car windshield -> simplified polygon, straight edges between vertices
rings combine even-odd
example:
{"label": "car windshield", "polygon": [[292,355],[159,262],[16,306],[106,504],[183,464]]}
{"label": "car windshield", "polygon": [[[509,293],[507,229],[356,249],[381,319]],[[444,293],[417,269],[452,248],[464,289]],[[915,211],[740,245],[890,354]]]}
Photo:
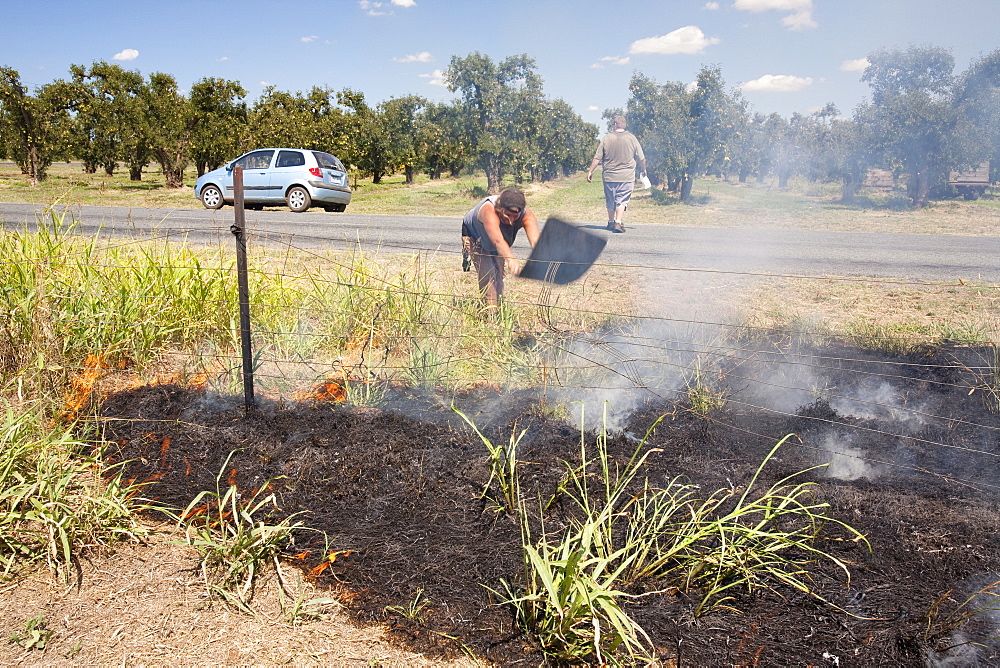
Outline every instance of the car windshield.
{"label": "car windshield", "polygon": [[344,166],[338,158],[325,152],[313,151],[313,155],[315,156],[318,165],[323,168],[333,169],[346,172],[346,170]]}

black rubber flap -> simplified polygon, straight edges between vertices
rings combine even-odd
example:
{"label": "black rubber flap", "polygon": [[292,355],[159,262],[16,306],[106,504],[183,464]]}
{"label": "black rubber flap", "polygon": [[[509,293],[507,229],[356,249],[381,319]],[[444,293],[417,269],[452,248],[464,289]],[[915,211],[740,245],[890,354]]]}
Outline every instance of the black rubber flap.
{"label": "black rubber flap", "polygon": [[605,238],[554,217],[549,217],[542,229],[537,243],[519,275],[523,278],[546,281],[556,284],[566,284],[578,279],[589,269],[599,256],[606,244]]}

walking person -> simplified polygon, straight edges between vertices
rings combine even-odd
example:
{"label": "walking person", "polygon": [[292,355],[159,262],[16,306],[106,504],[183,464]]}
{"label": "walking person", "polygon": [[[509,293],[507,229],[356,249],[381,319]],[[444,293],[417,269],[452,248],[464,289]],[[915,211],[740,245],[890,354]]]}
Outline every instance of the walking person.
{"label": "walking person", "polygon": [[527,207],[523,192],[515,188],[508,188],[499,194],[484,198],[464,216],[462,224],[463,258],[463,268],[468,272],[470,256],[478,276],[478,284],[487,309],[495,310],[500,302],[504,288],[504,278],[507,274],[516,276],[522,267],[510,249],[519,231],[523,228],[532,248],[536,245],[540,232],[535,214]]}
{"label": "walking person", "polygon": [[632,194],[638,165],[641,177],[646,178],[646,160],[641,146],[635,136],[626,130],[627,124],[624,116],[618,115],[613,118],[613,129],[602,138],[587,173],[587,181],[592,183],[592,176],[598,165],[602,166],[602,174],[608,219],[607,229],[617,233],[624,233],[623,215]]}

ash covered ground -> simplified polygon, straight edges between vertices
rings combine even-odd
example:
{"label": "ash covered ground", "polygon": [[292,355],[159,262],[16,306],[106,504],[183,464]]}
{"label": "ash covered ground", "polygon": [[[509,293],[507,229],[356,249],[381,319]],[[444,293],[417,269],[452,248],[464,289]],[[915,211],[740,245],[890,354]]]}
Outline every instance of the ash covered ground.
{"label": "ash covered ground", "polygon": [[[200,390],[168,385],[135,388],[109,396],[100,410],[112,457],[126,463],[129,478],[151,481],[146,493],[162,503],[183,508],[201,490],[214,489],[220,470],[247,491],[272,480],[284,513],[305,512],[301,521],[324,534],[299,532],[288,554],[310,551],[301,568],[313,569],[328,549],[350,551],[314,578],[348,604],[356,619],[388,621],[398,641],[417,651],[456,657],[464,647],[499,665],[538,665],[544,658],[485,587],[516,580],[521,568],[520,533],[513,519],[490,508],[482,493],[491,473],[484,444],[451,409],[452,402],[497,443],[526,430],[518,451],[524,495],[550,497],[580,448],[579,406],[584,404],[587,429],[604,420],[611,430],[610,451],[621,461],[632,455],[639,437],[663,414],[645,446],[660,449],[648,459],[647,477],[656,485],[681,474],[707,491],[746,484],[777,440],[795,434],[763,471],[762,486],[818,464],[830,464],[805,476],[819,483],[832,515],[861,531],[872,545],[847,541],[826,546],[850,565],[851,583],[831,564],[818,564],[810,573],[815,592],[837,607],[790,589],[736,591],[730,607],[695,618],[697,591],[649,595],[627,609],[650,636],[666,665],[995,665],[1000,659],[997,612],[985,612],[955,629],[948,619],[985,601],[984,596],[959,609],[968,596],[1000,579],[998,467],[1000,419],[985,407],[976,369],[977,351],[947,350],[894,358],[850,348],[830,347],[727,360],[716,362],[713,389],[727,400],[707,418],[694,414],[678,380],[636,390],[634,380],[650,376],[631,362],[614,373],[621,385],[569,392],[481,389],[446,397],[393,387],[381,409],[318,401],[279,406],[263,401],[257,411],[245,415],[241,399],[212,397]],[[407,606],[419,592],[426,603],[418,622],[387,610],[387,606]],[[575,398],[562,416],[551,407]]]}

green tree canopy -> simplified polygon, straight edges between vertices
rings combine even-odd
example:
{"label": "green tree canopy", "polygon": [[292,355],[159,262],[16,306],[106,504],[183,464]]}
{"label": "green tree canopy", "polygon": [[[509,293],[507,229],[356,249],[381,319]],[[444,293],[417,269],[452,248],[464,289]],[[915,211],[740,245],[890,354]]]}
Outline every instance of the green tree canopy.
{"label": "green tree canopy", "polygon": [[196,122],[191,143],[191,157],[195,164],[199,176],[220,166],[229,159],[234,158],[247,143],[247,109],[244,100],[247,91],[237,82],[214,78],[206,78],[193,85],[189,96]]}
{"label": "green tree canopy", "polygon": [[872,90],[871,102],[860,105],[854,116],[871,138],[874,159],[887,169],[901,168],[908,176],[908,194],[915,206],[925,206],[933,176],[950,168],[957,161],[955,140],[959,117],[953,104],[955,81],[953,76],[954,60],[949,52],[941,48],[925,46],[898,50],[878,50],[867,57],[870,63],[861,78]]}
{"label": "green tree canopy", "polygon": [[488,193],[499,193],[503,177],[524,164],[524,154],[536,134],[543,107],[542,94],[542,79],[535,71],[535,62],[525,54],[509,57],[496,64],[486,55],[476,52],[465,57],[453,56],[445,75],[449,90],[460,93],[470,137],[478,157],[478,165],[486,172]]}
{"label": "green tree canopy", "polygon": [[73,105],[75,95],[73,87],[65,82],[59,81],[39,87],[33,95],[22,85],[19,73],[11,68],[0,66],[0,141],[5,147],[4,152],[11,157],[28,177],[31,185],[36,185],[46,178],[46,170],[56,159],[67,156],[71,143],[71,120],[69,110]]}

